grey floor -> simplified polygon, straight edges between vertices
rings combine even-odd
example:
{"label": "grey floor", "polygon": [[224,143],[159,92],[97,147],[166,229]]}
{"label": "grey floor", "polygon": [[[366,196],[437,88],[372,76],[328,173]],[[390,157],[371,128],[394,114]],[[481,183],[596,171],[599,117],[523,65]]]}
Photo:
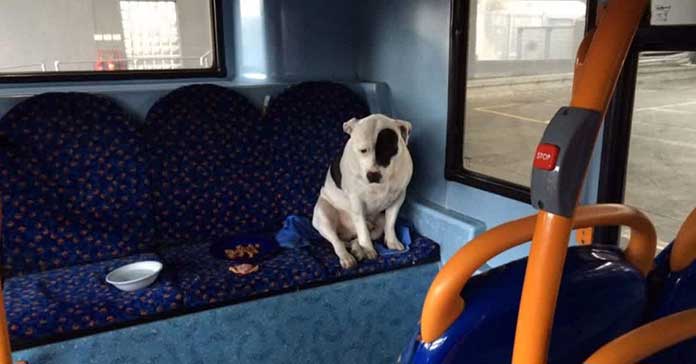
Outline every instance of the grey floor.
{"label": "grey floor", "polygon": [[[634,113],[626,191],[626,203],[640,208],[648,214],[657,227],[659,239],[665,242],[673,239],[681,223],[692,209],[696,208],[696,68],[684,71],[642,72],[639,76]],[[465,166],[469,169],[528,186],[531,167],[531,157],[548,121],[559,107],[567,104],[570,97],[570,82],[565,80],[540,84],[529,83],[512,87],[490,86],[475,86],[468,89],[465,136]]]}

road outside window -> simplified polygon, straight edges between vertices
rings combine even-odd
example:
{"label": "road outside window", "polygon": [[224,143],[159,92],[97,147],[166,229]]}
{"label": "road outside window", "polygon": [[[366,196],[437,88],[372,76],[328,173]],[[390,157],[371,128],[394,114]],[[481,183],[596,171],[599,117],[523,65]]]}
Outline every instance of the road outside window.
{"label": "road outside window", "polygon": [[567,0],[547,1],[500,0],[479,0],[472,3],[469,31],[469,50],[464,142],[464,169],[529,187],[533,153],[548,122],[558,109],[569,102],[573,68],[576,50],[584,35],[586,6],[585,1]]}

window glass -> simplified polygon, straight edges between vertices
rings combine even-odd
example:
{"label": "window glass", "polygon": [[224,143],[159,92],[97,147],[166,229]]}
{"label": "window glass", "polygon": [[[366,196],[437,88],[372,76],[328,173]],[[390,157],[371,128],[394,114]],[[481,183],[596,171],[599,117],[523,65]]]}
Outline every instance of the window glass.
{"label": "window glass", "polygon": [[239,44],[236,50],[238,58],[238,65],[240,72],[240,77],[244,79],[261,80],[265,80],[267,77],[266,52],[265,48],[264,9],[262,0],[239,0],[240,16],[239,23],[240,27],[239,32]]}
{"label": "window glass", "polygon": [[[632,125],[625,197],[625,202],[644,211],[654,223],[663,246],[674,238],[681,224],[696,205],[696,125],[696,52],[653,52],[640,55]],[[627,236],[628,232],[624,230],[622,235]]]}
{"label": "window glass", "polygon": [[84,71],[106,72],[111,71],[191,69],[208,69],[215,63],[213,50],[212,13],[210,0],[55,0],[48,1],[2,0],[0,11],[0,74]]}
{"label": "window glass", "polygon": [[469,51],[466,99],[466,113],[464,123],[464,169],[529,187],[533,153],[549,120],[560,107],[569,103],[575,54],[584,34],[586,5],[584,0],[478,0],[471,2],[469,33]]}

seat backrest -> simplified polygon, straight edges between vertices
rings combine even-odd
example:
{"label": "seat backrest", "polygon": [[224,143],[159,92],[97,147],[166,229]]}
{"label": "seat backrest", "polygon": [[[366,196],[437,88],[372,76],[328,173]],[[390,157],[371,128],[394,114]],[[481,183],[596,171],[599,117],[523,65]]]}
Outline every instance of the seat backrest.
{"label": "seat backrest", "polygon": [[4,139],[0,146],[0,184],[4,217],[2,229],[2,264],[10,276],[120,257],[153,249],[151,212],[149,188],[138,125],[124,110],[108,98],[81,93],[48,93],[29,98],[14,107],[0,119],[0,132]]}
{"label": "seat backrest", "polygon": [[344,86],[327,82],[308,82],[291,87],[272,99],[264,116],[244,97],[232,90],[214,85],[196,85],[183,87],[165,96],[152,107],[147,117],[147,138],[149,151],[158,241],[175,245],[212,240],[243,232],[276,232],[282,225],[283,219],[290,214],[310,215],[330,163],[340,152],[347,138],[341,124],[351,118],[366,116],[369,110],[360,97]]}
{"label": "seat backrest", "polygon": [[266,153],[260,144],[262,134],[259,121],[261,117],[259,110],[241,95],[232,90],[215,85],[205,84],[186,86],[173,91],[156,102],[149,111],[146,119],[147,127],[146,133],[154,200],[154,213],[158,240],[165,245],[177,245],[216,239],[240,232],[256,232],[265,230],[271,206],[268,202],[264,169],[268,161]]}
{"label": "seat backrest", "polygon": [[339,157],[348,138],[347,134],[343,131],[342,124],[354,117],[361,118],[369,115],[369,109],[364,100],[347,87],[336,83],[328,82],[306,82],[291,87],[271,100],[264,121],[265,127],[272,131],[267,132],[266,142],[274,152],[273,158],[275,187],[281,216],[295,214],[310,216],[329,167],[333,160]]}

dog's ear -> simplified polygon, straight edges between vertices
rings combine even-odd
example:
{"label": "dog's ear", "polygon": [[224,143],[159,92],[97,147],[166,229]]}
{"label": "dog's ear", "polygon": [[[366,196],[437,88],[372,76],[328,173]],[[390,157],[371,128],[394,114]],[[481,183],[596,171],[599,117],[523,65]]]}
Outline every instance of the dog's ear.
{"label": "dog's ear", "polygon": [[351,135],[352,132],[356,123],[358,122],[358,119],[357,118],[353,118],[348,121],[344,123],[343,124],[343,128],[344,132],[350,135]]}
{"label": "dog's ear", "polygon": [[399,128],[400,133],[405,143],[408,144],[408,143],[412,128],[412,124],[410,122],[402,120],[396,120]]}

